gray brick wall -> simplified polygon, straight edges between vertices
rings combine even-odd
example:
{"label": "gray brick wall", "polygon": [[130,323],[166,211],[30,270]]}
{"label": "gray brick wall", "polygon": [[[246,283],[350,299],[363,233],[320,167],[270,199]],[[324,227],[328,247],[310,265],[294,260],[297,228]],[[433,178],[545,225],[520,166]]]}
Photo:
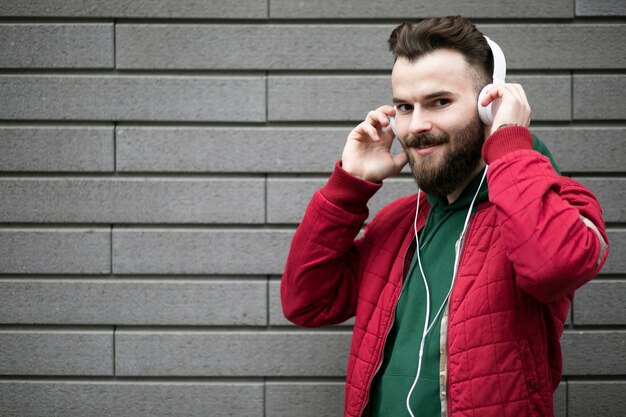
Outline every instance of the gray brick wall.
{"label": "gray brick wall", "polygon": [[[554,396],[558,417],[621,416],[626,408],[626,164],[626,3],[621,0],[515,0],[411,2],[360,0],[303,2],[291,0],[2,0],[0,4],[0,416],[238,416],[271,417],[340,416],[351,321],[329,329],[304,330],[291,325],[282,316],[278,289],[290,238],[313,191],[323,184],[340,155],[346,135],[370,108],[390,101],[388,35],[395,24],[432,15],[465,14],[502,46],[507,57],[511,80],[524,84],[533,108],[532,130],[548,144],[563,172],[589,186],[602,201],[613,251],[600,277],[577,292],[563,338],[564,379]],[[373,214],[395,197],[413,192],[414,184],[407,173],[389,182],[370,204]]]}

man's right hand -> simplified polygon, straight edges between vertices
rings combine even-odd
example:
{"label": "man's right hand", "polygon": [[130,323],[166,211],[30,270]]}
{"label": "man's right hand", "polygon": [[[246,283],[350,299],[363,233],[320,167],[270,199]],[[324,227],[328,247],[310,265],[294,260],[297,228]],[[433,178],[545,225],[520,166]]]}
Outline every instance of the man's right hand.
{"label": "man's right hand", "polygon": [[407,162],[407,158],[404,152],[395,156],[391,155],[390,150],[394,137],[390,124],[389,117],[395,116],[395,107],[386,105],[369,112],[365,120],[353,129],[348,136],[342,155],[342,168],[352,175],[371,182],[380,182],[399,173]]}

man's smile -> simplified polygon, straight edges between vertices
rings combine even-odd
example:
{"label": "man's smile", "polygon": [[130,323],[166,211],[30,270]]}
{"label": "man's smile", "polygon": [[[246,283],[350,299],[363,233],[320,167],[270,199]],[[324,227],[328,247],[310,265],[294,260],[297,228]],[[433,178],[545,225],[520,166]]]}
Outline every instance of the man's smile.
{"label": "man's smile", "polygon": [[423,156],[428,155],[434,152],[439,148],[443,147],[444,143],[439,144],[435,145],[420,147],[416,147],[410,148],[413,150],[419,155]]}
{"label": "man's smile", "polygon": [[445,134],[441,134],[437,135],[431,133],[423,135],[408,137],[404,143],[406,148],[413,150],[417,154],[422,156],[430,154],[443,147],[449,140],[449,136]]}

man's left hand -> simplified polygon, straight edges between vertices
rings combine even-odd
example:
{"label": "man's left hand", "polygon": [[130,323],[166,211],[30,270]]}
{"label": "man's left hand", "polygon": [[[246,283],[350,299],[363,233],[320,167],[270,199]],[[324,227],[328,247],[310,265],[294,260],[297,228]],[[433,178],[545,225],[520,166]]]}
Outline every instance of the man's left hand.
{"label": "man's left hand", "polygon": [[480,104],[486,106],[495,100],[500,99],[499,107],[495,113],[492,126],[488,126],[486,131],[487,137],[504,125],[514,125],[528,127],[530,123],[531,109],[523,88],[520,84],[504,83],[506,84],[496,84],[485,96],[483,100]]}

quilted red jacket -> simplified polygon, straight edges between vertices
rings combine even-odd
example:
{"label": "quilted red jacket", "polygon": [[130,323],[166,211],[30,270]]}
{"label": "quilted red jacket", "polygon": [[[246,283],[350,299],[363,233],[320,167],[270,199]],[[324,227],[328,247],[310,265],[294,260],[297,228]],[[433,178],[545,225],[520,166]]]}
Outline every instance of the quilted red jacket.
{"label": "quilted red jacket", "polygon": [[[442,359],[447,371],[442,391],[443,411],[450,416],[553,416],[552,397],[562,374],[560,339],[574,290],[597,275],[607,256],[607,237],[599,203],[587,189],[573,180],[556,174],[547,158],[532,150],[532,137],[526,128],[510,127],[495,132],[484,145],[483,158],[489,165],[488,174],[489,201],[481,204],[472,218],[463,245],[458,272],[448,306],[446,327],[442,326],[445,343]],[[416,196],[402,198],[385,207],[367,226],[362,237],[356,238],[368,215],[366,203],[381,186],[350,176],[338,165],[326,186],[316,192],[294,237],[281,284],[281,298],[285,316],[298,325],[312,327],[340,323],[356,315],[346,378],[344,416],[362,416],[366,410],[371,382],[382,361],[383,345],[392,325],[397,300],[414,251],[414,221]],[[422,198],[417,227],[424,226],[428,210],[427,198]]]}

